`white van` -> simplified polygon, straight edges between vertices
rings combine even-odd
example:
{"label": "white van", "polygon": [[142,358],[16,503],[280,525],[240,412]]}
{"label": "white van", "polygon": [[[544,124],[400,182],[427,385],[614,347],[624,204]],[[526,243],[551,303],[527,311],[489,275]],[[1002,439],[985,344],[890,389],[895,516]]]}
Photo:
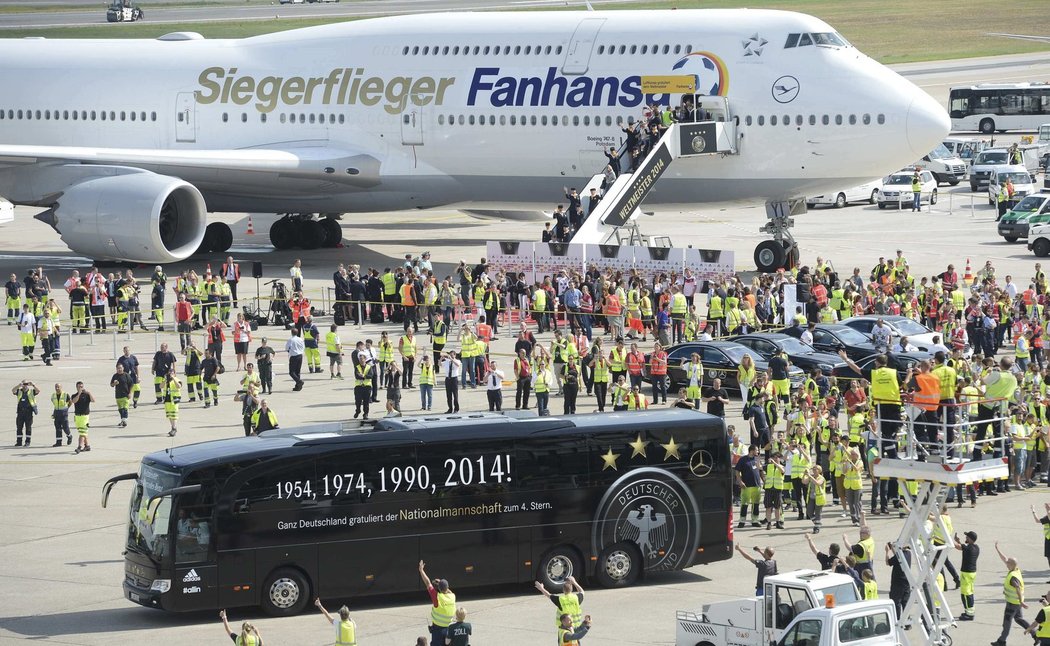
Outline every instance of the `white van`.
{"label": "white van", "polygon": [[942,143],[950,153],[962,159],[965,163],[969,164],[976,155],[990,145],[987,140],[976,137],[947,137]]}
{"label": "white van", "polygon": [[1037,192],[1036,182],[1026,167],[1017,165],[1006,165],[992,168],[989,175],[988,198],[990,205],[996,205],[1000,187],[1006,183],[1008,179],[1012,182],[1014,189],[1014,202],[1017,203],[1027,195]]}
{"label": "white van", "polygon": [[942,144],[910,166],[926,169],[932,172],[938,183],[945,182],[952,186],[958,185],[966,176],[967,164]]}
{"label": "white van", "polygon": [[865,202],[876,205],[879,190],[882,184],[879,179],[836,192],[830,192],[823,195],[811,196],[806,199],[807,207],[811,208],[817,205],[833,206],[839,208],[845,207],[848,203]]}

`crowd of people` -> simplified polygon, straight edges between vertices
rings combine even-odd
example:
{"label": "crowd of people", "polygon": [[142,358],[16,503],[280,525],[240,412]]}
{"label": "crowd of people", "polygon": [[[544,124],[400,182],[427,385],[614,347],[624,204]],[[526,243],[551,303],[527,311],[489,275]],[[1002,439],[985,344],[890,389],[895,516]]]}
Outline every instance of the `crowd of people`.
{"label": "crowd of people", "polygon": [[[90,384],[95,391],[111,387],[122,428],[139,403],[143,382],[152,379],[155,406],[163,404],[171,435],[177,433],[180,404],[200,400],[203,407],[220,406],[225,330],[233,327],[236,378],[235,398],[246,435],[278,428],[277,414],[264,398],[274,389],[276,354],[285,352],[293,392],[303,388],[302,363],[310,373],[323,373],[322,344],[329,380],[349,378],[353,380],[355,417],[369,418],[372,404],[385,404],[387,416],[432,409],[436,389],[445,390],[446,413],[460,412],[459,390],[484,388],[489,411],[503,410],[503,393],[513,391],[515,408],[547,415],[560,396],[562,414],[576,413],[587,396],[597,412],[641,410],[655,404],[699,408],[724,417],[733,405],[725,386],[705,372],[700,354],[680,357],[681,379],[677,393],[668,380],[669,346],[797,325],[801,341],[812,343],[813,327],[857,315],[904,316],[926,325],[944,340],[905,373],[886,363],[888,354],[914,349],[879,323],[870,336],[878,356],[868,371],[840,353],[854,374],[837,378],[814,371],[794,393],[786,380],[787,356],[770,359],[768,373],[746,360],[736,369],[745,428],[729,427],[739,507],[738,528],[786,528],[792,512],[816,534],[833,510],[866,533],[870,516],[906,512],[904,490],[914,496],[917,482],[876,477],[875,457],[894,457],[906,447],[918,459],[943,451],[949,457],[1007,457],[1011,477],[956,487],[948,499],[957,505],[1040,485],[1050,468],[1048,421],[1047,302],[1050,287],[1040,264],[1020,284],[1008,275],[1000,278],[990,260],[971,275],[960,276],[952,264],[934,276],[914,277],[901,250],[864,273],[859,267],[842,277],[823,259],[789,272],[754,276],[698,277],[688,268],[681,273],[567,269],[535,279],[480,262],[472,266],[463,261],[444,278],[435,273],[428,253],[407,256],[401,266],[382,270],[340,266],[334,275],[336,321],[319,327],[311,307],[296,306],[284,347],[272,347],[235,308],[238,267],[230,258],[218,276],[203,272],[213,296],[196,304],[187,297],[195,272],[187,272],[170,286],[160,267],[153,273],[151,309],[139,312],[134,274],[105,278],[95,269],[64,281],[69,303],[59,305],[45,273],[40,267],[7,285],[9,324],[18,326],[24,353],[36,338],[55,335],[67,319],[76,331],[88,326],[164,324],[164,286],[175,288],[180,357],[164,343],[147,364],[125,347],[108,383]],[[51,399],[57,446],[72,443],[67,411],[72,408],[79,452],[89,451],[90,414],[97,397],[80,382],[70,394],[57,384]],[[41,388],[26,379],[11,390],[17,399],[16,444],[29,446]],[[858,589],[865,590],[864,564],[873,562],[871,545],[861,554],[844,554],[836,566],[856,570]],[[354,331],[343,324],[366,321],[383,326],[376,337],[343,341]],[[294,298],[304,302],[301,262],[290,267]],[[491,348],[499,334],[514,335],[513,351],[501,354]],[[798,304],[794,313],[781,311],[789,288]],[[58,343],[47,341],[45,361],[57,358]],[[402,398],[411,389],[419,389],[418,407]],[[108,295],[97,307],[90,294],[100,290]],[[109,285],[115,285],[116,308],[109,302]]]}

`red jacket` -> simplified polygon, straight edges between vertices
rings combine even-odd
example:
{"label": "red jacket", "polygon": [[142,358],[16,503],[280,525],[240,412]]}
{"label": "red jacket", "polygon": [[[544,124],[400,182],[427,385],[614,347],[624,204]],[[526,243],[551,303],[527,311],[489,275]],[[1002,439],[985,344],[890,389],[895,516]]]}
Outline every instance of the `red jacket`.
{"label": "red jacket", "polygon": [[186,322],[192,320],[193,314],[192,305],[187,301],[178,301],[175,306],[175,317],[177,322]]}

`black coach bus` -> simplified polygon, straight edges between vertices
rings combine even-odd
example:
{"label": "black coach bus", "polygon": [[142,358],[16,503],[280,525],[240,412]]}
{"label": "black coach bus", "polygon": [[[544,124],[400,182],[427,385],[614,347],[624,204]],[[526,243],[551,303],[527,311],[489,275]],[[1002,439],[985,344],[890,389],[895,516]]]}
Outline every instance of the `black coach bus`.
{"label": "black coach bus", "polygon": [[140,471],[112,478],[103,487],[103,507],[115,482],[134,479],[126,541],[125,594],[132,601],[150,607],[182,611],[261,605],[271,615],[299,613],[313,596],[345,598],[419,590],[417,562],[425,558],[429,572],[449,579],[457,587],[541,580],[554,587],[571,575],[589,576],[606,586],[629,586],[644,572],[675,570],[732,557],[732,485],[729,449],[723,419],[690,410],[667,410],[541,418],[489,413],[357,421],[269,431],[259,436],[203,442],[144,456]]}

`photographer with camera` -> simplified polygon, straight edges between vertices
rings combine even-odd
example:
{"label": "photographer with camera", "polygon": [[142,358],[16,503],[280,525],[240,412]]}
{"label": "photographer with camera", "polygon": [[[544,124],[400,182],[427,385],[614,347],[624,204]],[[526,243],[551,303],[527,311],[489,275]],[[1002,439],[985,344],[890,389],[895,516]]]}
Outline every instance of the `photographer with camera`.
{"label": "photographer with camera", "polygon": [[23,447],[23,430],[25,435],[24,447],[30,446],[34,416],[38,411],[35,398],[41,391],[34,383],[28,380],[24,380],[12,388],[12,394],[17,398],[16,417],[16,447]]}

